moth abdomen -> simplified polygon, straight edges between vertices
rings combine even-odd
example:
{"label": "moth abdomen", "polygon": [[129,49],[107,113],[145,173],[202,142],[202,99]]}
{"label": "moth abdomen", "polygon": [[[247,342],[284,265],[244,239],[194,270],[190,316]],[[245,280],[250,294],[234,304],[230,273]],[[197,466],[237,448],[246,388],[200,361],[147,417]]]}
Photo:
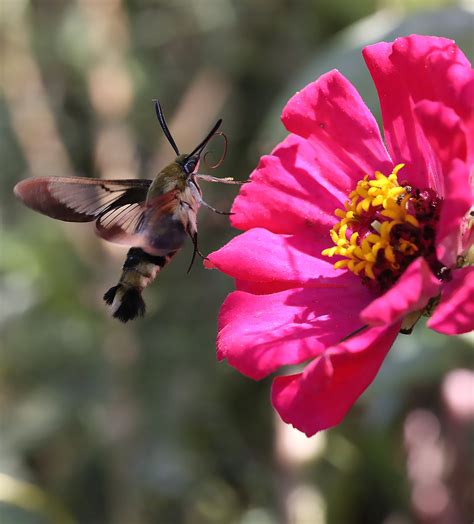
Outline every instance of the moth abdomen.
{"label": "moth abdomen", "polygon": [[104,294],[103,299],[112,308],[112,316],[125,323],[145,314],[146,306],[142,296],[142,292],[146,287],[152,283],[160,269],[166,265],[177,251],[172,251],[165,256],[161,256],[151,255],[140,248],[132,248],[127,252],[127,257],[124,263],[121,277],[119,283],[111,288]]}

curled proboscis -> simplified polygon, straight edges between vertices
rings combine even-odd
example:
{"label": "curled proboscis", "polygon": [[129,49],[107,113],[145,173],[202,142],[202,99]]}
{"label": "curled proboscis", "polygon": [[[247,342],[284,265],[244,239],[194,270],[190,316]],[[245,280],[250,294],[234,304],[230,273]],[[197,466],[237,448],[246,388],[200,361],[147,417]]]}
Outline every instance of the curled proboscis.
{"label": "curled proboscis", "polygon": [[221,166],[226,157],[228,146],[228,140],[226,135],[222,132],[218,132],[213,135],[216,136],[222,136],[224,140],[224,149],[220,159],[214,164],[210,164],[207,160],[208,155],[213,152],[210,151],[206,152],[206,153],[203,158],[205,165],[211,169],[215,169]]}

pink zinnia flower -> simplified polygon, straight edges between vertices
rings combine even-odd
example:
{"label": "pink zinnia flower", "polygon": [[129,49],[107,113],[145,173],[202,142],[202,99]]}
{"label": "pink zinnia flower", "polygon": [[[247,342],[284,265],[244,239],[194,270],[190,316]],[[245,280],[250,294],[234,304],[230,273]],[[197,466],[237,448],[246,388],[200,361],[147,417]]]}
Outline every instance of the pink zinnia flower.
{"label": "pink zinnia flower", "polygon": [[350,407],[373,380],[400,329],[408,331],[420,313],[432,314],[427,326],[449,336],[474,329],[474,268],[470,266],[468,250],[472,243],[469,212],[473,201],[469,178],[474,156],[474,74],[468,61],[452,40],[414,35],[367,47],[362,52],[379,94],[385,135],[384,145],[376,121],[351,83],[334,69],[294,95],[283,110],[282,120],[290,135],[262,160],[234,202],[232,224],[245,232],[209,256],[208,267],[214,267],[235,278],[237,290],[228,296],[220,312],[217,343],[219,356],[247,376],[258,380],[284,366],[308,363],[302,372],[274,379],[271,400],[283,420],[309,435],[339,423]]}

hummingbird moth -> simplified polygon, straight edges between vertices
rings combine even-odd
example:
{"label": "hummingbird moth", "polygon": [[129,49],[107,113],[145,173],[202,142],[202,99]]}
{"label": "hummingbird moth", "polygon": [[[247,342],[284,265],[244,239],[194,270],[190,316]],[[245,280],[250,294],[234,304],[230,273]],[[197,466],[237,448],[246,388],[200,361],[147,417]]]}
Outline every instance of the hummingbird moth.
{"label": "hummingbird moth", "polygon": [[209,133],[191,153],[181,154],[168,128],[160,103],[155,101],[156,115],[165,136],[177,155],[174,161],[159,172],[154,179],[105,180],[80,177],[38,177],[21,181],[14,188],[15,195],[29,208],[55,219],[70,222],[95,222],[95,231],[98,236],[108,241],[130,247],[124,264],[119,282],[104,294],[104,300],[111,308],[113,316],[124,323],[145,314],[145,303],[142,297],[142,291],[153,282],[159,272],[181,248],[189,235],[194,245],[191,267],[197,254],[201,255],[198,248],[197,213],[201,204],[220,214],[230,214],[218,211],[204,201],[198,180],[231,184],[242,184],[230,178],[219,178],[196,173],[202,153],[211,139],[217,134],[225,138],[224,154],[220,161],[212,167],[220,165],[226,153],[227,139],[223,133],[217,133],[222,121],[218,120]]}

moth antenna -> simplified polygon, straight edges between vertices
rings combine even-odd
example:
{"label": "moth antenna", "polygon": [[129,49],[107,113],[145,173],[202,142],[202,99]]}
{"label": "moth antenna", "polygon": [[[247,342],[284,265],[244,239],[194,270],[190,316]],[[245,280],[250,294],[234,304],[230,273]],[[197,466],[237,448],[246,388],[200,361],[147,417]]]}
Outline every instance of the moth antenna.
{"label": "moth antenna", "polygon": [[200,155],[202,151],[209,141],[216,133],[218,129],[222,123],[222,119],[219,119],[213,127],[206,137],[192,152],[187,155],[187,158],[190,158],[196,154]]}
{"label": "moth antenna", "polygon": [[158,100],[154,100],[155,104],[155,109],[158,120],[163,131],[167,139],[178,157],[180,154],[179,150],[168,128],[161,106]]}
{"label": "moth antenna", "polygon": [[214,164],[212,164],[208,163],[207,159],[208,155],[212,152],[207,151],[203,158],[204,164],[211,169],[215,169],[221,166],[225,159],[227,154],[228,146],[228,140],[226,135],[222,132],[217,132],[212,136],[222,136],[224,140],[224,149],[223,154],[222,154],[220,159]]}

